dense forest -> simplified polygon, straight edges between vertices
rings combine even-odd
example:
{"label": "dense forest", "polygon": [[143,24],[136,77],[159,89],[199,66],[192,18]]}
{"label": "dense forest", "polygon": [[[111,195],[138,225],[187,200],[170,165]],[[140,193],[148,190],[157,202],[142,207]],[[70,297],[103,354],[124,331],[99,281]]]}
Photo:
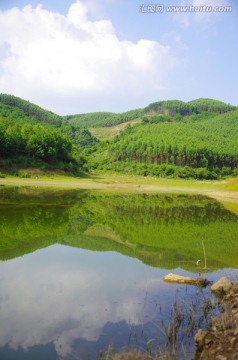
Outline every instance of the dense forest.
{"label": "dense forest", "polygon": [[85,165],[87,161],[81,153],[99,141],[86,129],[74,126],[60,116],[43,109],[38,106],[14,96],[4,94],[0,94],[0,160],[1,172],[12,167],[26,167],[28,166],[46,168],[44,167],[60,168],[66,170],[77,172],[81,172],[87,170]]}
{"label": "dense forest", "polygon": [[98,167],[121,171],[124,169],[132,173],[137,172],[142,175],[150,174],[155,176],[162,175],[174,175],[175,171],[179,177],[187,177],[192,176],[198,178],[217,178],[219,174],[228,175],[237,170],[238,164],[238,110],[200,121],[176,122],[163,122],[158,124],[150,123],[129,126],[105,146],[100,148],[102,155],[110,160],[103,163],[99,161]]}
{"label": "dense forest", "polygon": [[[186,103],[178,100],[161,101],[153,103],[142,109],[137,109],[119,114],[106,112],[72,115],[62,117],[29,102],[11,95],[0,94],[0,160],[1,172],[12,166],[19,167],[30,166],[41,167],[50,166],[76,172],[114,172],[131,174],[202,179],[215,179],[229,175],[238,175],[238,108],[214,99],[198,99]],[[109,128],[122,123],[129,124],[114,137],[98,139],[92,135],[88,128]]]}
{"label": "dense forest", "polygon": [[91,166],[102,171],[125,172],[130,174],[188,178],[203,179],[215,179],[229,175],[237,175],[238,163],[238,109],[215,100],[200,99],[187,103],[188,107],[184,107],[185,103],[178,101],[171,101],[155,103],[146,108],[147,115],[142,117],[141,122],[127,127],[111,140],[104,141],[98,145],[91,162]]}

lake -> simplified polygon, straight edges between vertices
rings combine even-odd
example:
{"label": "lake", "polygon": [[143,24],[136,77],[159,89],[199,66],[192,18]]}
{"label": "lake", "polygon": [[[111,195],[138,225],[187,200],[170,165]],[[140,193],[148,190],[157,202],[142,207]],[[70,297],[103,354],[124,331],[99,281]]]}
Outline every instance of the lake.
{"label": "lake", "polygon": [[164,283],[163,277],[170,272],[183,275],[202,276],[213,282],[223,275],[234,281],[238,278],[238,216],[216,200],[199,195],[167,194],[111,194],[82,190],[75,191],[43,190],[31,187],[2,187],[0,189],[0,360],[43,360],[97,359],[108,351],[117,352],[135,349],[156,355],[168,351],[177,353],[180,359],[191,359],[194,352],[193,337],[199,327],[206,327],[210,317],[217,313],[216,299],[211,295],[208,288],[202,289],[197,287]]}

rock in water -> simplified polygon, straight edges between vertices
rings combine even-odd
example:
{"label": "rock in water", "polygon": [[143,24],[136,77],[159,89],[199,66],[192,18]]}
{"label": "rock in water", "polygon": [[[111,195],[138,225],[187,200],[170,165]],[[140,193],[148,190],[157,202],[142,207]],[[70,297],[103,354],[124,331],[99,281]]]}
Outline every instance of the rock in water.
{"label": "rock in water", "polygon": [[220,279],[211,286],[211,291],[215,292],[216,293],[228,292],[232,286],[232,284],[230,280],[225,277],[223,277]]}
{"label": "rock in water", "polygon": [[167,282],[183,284],[195,285],[206,286],[208,283],[207,279],[203,278],[195,278],[183,276],[171,273],[170,273],[164,277],[163,280]]}

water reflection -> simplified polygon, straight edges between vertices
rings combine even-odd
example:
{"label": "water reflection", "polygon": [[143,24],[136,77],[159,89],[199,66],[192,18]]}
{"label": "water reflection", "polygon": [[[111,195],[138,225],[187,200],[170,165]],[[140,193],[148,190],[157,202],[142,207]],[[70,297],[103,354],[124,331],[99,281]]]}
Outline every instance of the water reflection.
{"label": "water reflection", "polygon": [[167,291],[168,285],[162,282],[162,277],[165,271],[149,268],[138,261],[113,253],[98,253],[56,245],[22,258],[1,264],[1,272],[3,276],[1,280],[1,287],[4,291],[1,298],[1,321],[0,340],[1,346],[7,345],[16,351],[20,346],[24,351],[36,345],[53,343],[58,355],[65,357],[69,354],[83,342],[98,350],[104,340],[105,346],[109,345],[111,339],[106,334],[109,327],[117,329],[117,327],[127,328],[127,332],[123,332],[121,341],[127,344],[130,332],[130,324],[141,326],[146,322],[152,321],[155,317],[158,302],[165,308],[169,295]]}
{"label": "water reflection", "polygon": [[207,260],[210,269],[218,269],[224,267],[237,267],[238,243],[237,244],[238,220],[236,215],[227,210],[217,201],[201,196],[172,195],[168,194],[158,195],[112,195],[73,191],[65,192],[50,192],[28,189],[11,191],[5,188],[0,196],[0,260],[13,258],[56,243],[64,244],[97,251],[115,251],[137,258],[150,265],[171,269],[175,265],[191,271],[196,271],[196,263],[198,259],[204,260],[202,241],[205,244]]}
{"label": "water reflection", "polygon": [[[81,192],[52,193],[36,191],[29,189],[12,191],[5,189],[1,196],[0,217],[0,256],[4,261],[0,262],[0,359],[27,360],[34,359],[94,359],[111,344],[116,352],[128,346],[146,349],[148,341],[153,339],[153,350],[158,352],[158,345],[162,348],[165,342],[164,328],[171,318],[171,307],[175,300],[181,303],[184,308],[189,307],[194,300],[200,306],[206,293],[202,293],[197,288],[165,284],[162,279],[168,272],[168,267],[178,274],[189,274],[186,270],[196,271],[196,259],[202,259],[203,253],[200,239],[204,239],[207,255],[207,262],[210,269],[207,277],[211,280],[215,280],[229,271],[229,278],[238,276],[237,251],[237,238],[238,222],[236,216],[224,208],[216,201],[199,196],[145,195],[110,195]],[[185,323],[179,335],[180,340],[186,348],[186,354],[193,351],[192,335],[186,338],[187,326]],[[198,311],[195,318],[198,324],[202,314]],[[233,270],[220,270],[225,266],[230,266]]]}

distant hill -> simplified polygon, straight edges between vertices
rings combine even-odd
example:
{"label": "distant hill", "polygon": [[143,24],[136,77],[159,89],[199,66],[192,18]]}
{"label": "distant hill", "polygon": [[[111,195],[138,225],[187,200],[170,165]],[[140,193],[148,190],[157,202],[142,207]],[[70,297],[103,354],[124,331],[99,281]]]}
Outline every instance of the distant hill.
{"label": "distant hill", "polygon": [[165,115],[172,116],[178,115],[183,116],[188,116],[192,114],[199,114],[204,112],[208,112],[216,114],[231,111],[236,109],[236,107],[217,100],[200,98],[202,99],[193,100],[187,103],[179,100],[174,100],[160,101],[152,103],[143,109],[136,109],[122,113],[102,112],[97,112],[84,114],[70,115],[64,117],[71,125],[75,125],[81,127],[93,128],[108,127],[112,127],[119,124],[129,122],[145,116]]}
{"label": "distant hill", "polygon": [[237,109],[237,107],[225,103],[218,100],[211,99],[205,98],[201,98],[186,103],[182,101],[178,100],[173,100],[161,101],[153,103],[147,106],[144,110],[144,115],[152,113],[171,115],[179,114],[183,116],[191,115],[193,113],[197,114],[205,112],[222,113],[230,111]]}
{"label": "distant hill", "polygon": [[139,118],[144,115],[144,110],[142,109],[136,109],[134,110],[128,111],[123,113],[101,112],[89,113],[85,114],[71,115],[65,117],[69,122],[72,125],[76,125],[80,127],[87,127],[91,128],[104,127],[111,127],[119,124],[128,122],[135,119]]}
{"label": "distant hill", "polygon": [[121,113],[105,112],[98,112],[63,116],[63,117],[20,98],[12,95],[0,94],[0,116],[7,117],[12,120],[24,123],[45,123],[59,128],[66,120],[68,124],[82,128],[110,127],[135,120],[143,117],[143,116],[166,115],[173,116],[177,115],[186,116],[208,112],[215,114],[223,113],[237,109],[237,107],[227,104],[218,100],[202,98],[191,101],[187,103],[179,100],[174,100],[160,101],[152,103],[143,109],[136,109]]}
{"label": "distant hill", "polygon": [[62,117],[53,113],[49,111],[45,110],[38,106],[20,98],[12,95],[0,94],[0,116],[9,118],[15,121],[27,123],[46,123],[51,125],[55,127],[60,127],[62,122]]}

